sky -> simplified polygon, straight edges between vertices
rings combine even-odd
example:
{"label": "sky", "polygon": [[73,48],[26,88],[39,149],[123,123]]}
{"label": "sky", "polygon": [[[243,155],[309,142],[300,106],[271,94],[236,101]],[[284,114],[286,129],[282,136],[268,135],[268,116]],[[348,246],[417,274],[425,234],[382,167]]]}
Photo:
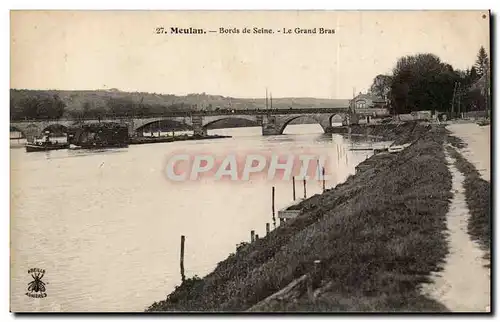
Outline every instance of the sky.
{"label": "sky", "polygon": [[[489,54],[489,17],[486,11],[264,11],[259,12],[243,11],[180,12],[168,11],[11,11],[11,88],[77,90],[110,89],[182,95],[190,93],[203,93],[236,97],[264,97],[267,87],[274,97],[310,97],[348,99],[356,92],[367,91],[376,75],[390,73],[399,57],[419,53],[433,53],[455,68],[464,69],[473,65],[480,46],[484,46]],[[199,35],[155,34],[156,27],[202,28],[207,31],[222,28],[239,28],[240,34],[207,33]],[[319,28],[335,29],[335,34],[294,34],[294,28],[308,29]],[[240,32],[245,28],[271,28],[275,34],[244,34]],[[292,34],[283,34],[283,28],[292,30]]]}

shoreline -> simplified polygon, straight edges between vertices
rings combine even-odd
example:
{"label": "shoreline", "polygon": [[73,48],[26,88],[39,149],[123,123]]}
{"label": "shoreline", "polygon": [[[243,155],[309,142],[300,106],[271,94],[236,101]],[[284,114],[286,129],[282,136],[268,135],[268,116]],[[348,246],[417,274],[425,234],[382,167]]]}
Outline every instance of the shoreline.
{"label": "shoreline", "polygon": [[[166,143],[182,141],[193,141],[200,140],[217,139],[232,138],[232,136],[220,135],[194,136],[196,135],[178,135],[180,136],[168,137],[133,137],[129,139],[128,145],[138,145],[147,144],[162,143]],[[11,142],[9,149],[14,149],[25,148],[26,143],[12,144]]]}
{"label": "shoreline", "polygon": [[[377,154],[359,164],[370,163],[370,167],[358,172],[336,187],[302,201],[299,207],[303,209],[303,214],[270,232],[267,236],[243,247],[218,264],[214,271],[203,278],[192,277],[176,288],[165,300],[153,303],[146,311],[291,311],[448,311],[443,304],[421,294],[420,285],[430,280],[431,272],[440,271],[448,250],[445,236],[447,215],[451,198],[452,177],[447,168],[443,144],[447,135],[444,125],[424,125],[413,121],[396,125],[378,125],[369,130],[369,134],[395,140],[399,144],[414,142],[403,151],[393,154]],[[357,134],[366,133],[366,127],[360,127],[351,131]]]}
{"label": "shoreline", "polygon": [[138,145],[143,144],[162,143],[173,142],[184,141],[202,140],[211,139],[216,139],[231,138],[231,136],[219,135],[208,135],[204,136],[196,135],[178,135],[180,136],[156,137],[133,137],[129,139],[129,145]]}

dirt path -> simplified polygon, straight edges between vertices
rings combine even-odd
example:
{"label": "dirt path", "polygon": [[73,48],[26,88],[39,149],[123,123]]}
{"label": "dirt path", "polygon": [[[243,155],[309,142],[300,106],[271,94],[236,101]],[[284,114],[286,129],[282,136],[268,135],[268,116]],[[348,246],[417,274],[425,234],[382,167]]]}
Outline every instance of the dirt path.
{"label": "dirt path", "polygon": [[422,292],[426,295],[445,305],[451,312],[490,312],[490,269],[483,266],[489,263],[483,258],[484,253],[476,242],[472,241],[467,231],[469,213],[466,202],[463,183],[464,177],[457,169],[454,164],[454,160],[446,153],[447,160],[449,169],[452,175],[452,190],[454,194],[447,217],[449,252],[442,272],[432,274],[433,283],[422,285]]}
{"label": "dirt path", "polygon": [[490,182],[490,157],[491,153],[490,134],[490,126],[480,126],[475,123],[470,123],[468,124],[454,124],[447,126],[447,129],[451,131],[453,135],[463,140],[467,145],[467,147],[460,151],[466,159],[475,166],[484,180]]}

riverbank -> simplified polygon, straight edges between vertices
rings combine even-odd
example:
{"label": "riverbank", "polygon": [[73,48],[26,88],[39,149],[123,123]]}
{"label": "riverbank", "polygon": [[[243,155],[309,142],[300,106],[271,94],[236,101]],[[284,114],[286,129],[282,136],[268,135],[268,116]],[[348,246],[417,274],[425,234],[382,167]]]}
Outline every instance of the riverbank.
{"label": "riverbank", "polygon": [[426,131],[426,127],[422,125],[417,126],[418,122],[405,122],[403,123],[371,124],[351,125],[350,128],[345,126],[337,127],[331,127],[327,129],[328,133],[360,135],[373,136],[377,136],[389,141],[394,141],[394,145],[399,145],[416,140],[419,137]]}
{"label": "riverbank", "polygon": [[451,176],[446,164],[443,144],[447,134],[443,126],[426,126],[415,123],[407,123],[396,126],[376,129],[371,135],[386,134],[385,139],[394,138],[397,144],[415,142],[400,153],[376,155],[369,159],[373,166],[348,178],[346,182],[302,202],[303,214],[272,231],[266,236],[251,244],[241,247],[218,265],[213,272],[201,279],[196,277],[188,279],[164,300],[151,305],[146,311],[407,311],[447,311],[446,306],[420,293],[420,284],[430,281],[430,273],[439,270],[448,251],[444,232],[451,194]]}
{"label": "riverbank", "polygon": [[208,135],[204,136],[198,135],[181,135],[177,136],[173,136],[153,137],[134,137],[130,138],[129,143],[130,145],[143,144],[160,143],[171,142],[184,141],[195,140],[216,139],[227,138],[231,138],[231,136],[215,135]]}

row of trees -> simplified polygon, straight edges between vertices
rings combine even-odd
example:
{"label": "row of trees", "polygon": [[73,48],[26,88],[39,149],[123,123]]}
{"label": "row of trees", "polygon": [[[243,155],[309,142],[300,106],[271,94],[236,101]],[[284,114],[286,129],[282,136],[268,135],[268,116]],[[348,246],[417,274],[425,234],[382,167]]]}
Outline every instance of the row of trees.
{"label": "row of trees", "polygon": [[72,110],[68,109],[65,102],[60,99],[58,95],[52,96],[32,96],[26,97],[17,102],[11,98],[10,105],[10,116],[11,120],[39,119],[59,119],[63,117],[67,117],[75,119],[88,118],[92,118],[96,119],[106,117],[138,117],[164,114],[168,112],[187,112],[196,108],[193,106],[182,103],[178,103],[170,105],[152,104],[148,104],[138,103],[128,99],[118,98],[109,98],[104,105],[97,106],[87,100],[82,104],[80,108]]}
{"label": "row of trees", "polygon": [[24,97],[17,105],[11,97],[10,104],[10,116],[12,120],[29,119],[58,119],[62,117],[66,110],[66,104],[60,99],[58,95],[51,96],[38,96]]}
{"label": "row of trees", "polygon": [[139,117],[164,114],[168,112],[190,111],[195,108],[193,106],[182,103],[173,104],[168,106],[159,104],[143,104],[142,102],[138,103],[127,99],[117,98],[111,98],[107,100],[105,107],[98,107],[94,106],[89,102],[84,102],[81,109],[69,112],[70,117],[77,119],[82,118],[117,117]]}
{"label": "row of trees", "polygon": [[[481,46],[474,66],[464,71],[460,70],[454,70],[452,66],[441,61],[435,54],[421,54],[402,57],[397,62],[390,75],[376,75],[370,88],[371,93],[389,100],[390,106],[394,113],[403,114],[418,110],[434,110],[443,112],[450,111],[452,102],[461,102],[462,110],[483,110],[487,108],[487,93],[480,88],[474,87],[480,79],[489,80],[489,61],[485,49]],[[489,83],[485,82],[486,92]]]}

